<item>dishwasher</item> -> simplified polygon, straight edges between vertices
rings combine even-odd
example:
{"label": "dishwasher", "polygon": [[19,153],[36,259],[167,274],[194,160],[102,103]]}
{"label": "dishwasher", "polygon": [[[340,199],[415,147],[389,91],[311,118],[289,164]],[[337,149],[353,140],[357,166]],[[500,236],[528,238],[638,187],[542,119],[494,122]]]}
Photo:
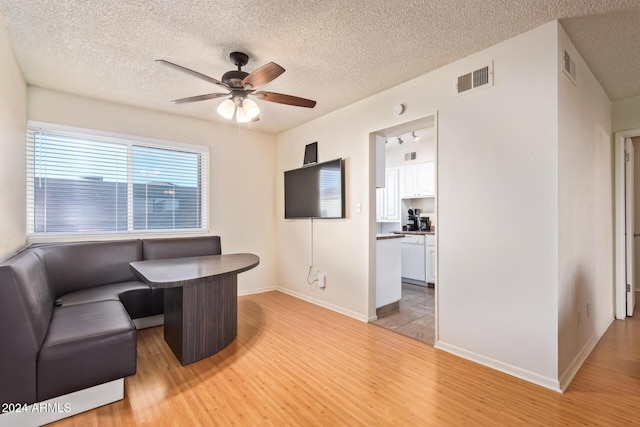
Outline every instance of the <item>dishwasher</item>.
{"label": "dishwasher", "polygon": [[401,273],[403,279],[409,279],[410,282],[417,281],[426,286],[426,264],[425,241],[425,235],[405,235],[401,242]]}

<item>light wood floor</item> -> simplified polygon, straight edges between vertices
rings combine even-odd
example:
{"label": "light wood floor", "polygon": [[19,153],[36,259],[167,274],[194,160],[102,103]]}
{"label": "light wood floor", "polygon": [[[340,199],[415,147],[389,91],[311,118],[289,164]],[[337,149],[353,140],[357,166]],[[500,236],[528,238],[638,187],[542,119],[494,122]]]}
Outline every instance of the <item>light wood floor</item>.
{"label": "light wood floor", "polygon": [[566,393],[562,395],[459,358],[399,334],[351,319],[278,292],[271,292],[239,298],[239,332],[237,340],[217,355],[185,367],[181,366],[163,341],[161,327],[138,331],[138,374],[125,380],[125,400],[58,422],[56,426],[356,426],[364,425],[409,426],[510,426],[523,425],[564,426],[587,425],[617,426],[640,425],[640,320],[615,321],[585,363]]}

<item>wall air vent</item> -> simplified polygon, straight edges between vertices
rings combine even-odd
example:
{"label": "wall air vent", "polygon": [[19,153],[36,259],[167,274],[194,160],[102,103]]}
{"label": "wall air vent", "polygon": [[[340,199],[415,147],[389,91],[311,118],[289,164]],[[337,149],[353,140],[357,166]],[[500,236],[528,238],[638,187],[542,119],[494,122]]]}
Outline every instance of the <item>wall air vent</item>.
{"label": "wall air vent", "polygon": [[460,93],[470,90],[473,88],[472,81],[472,73],[468,73],[466,74],[458,77],[457,91]]}
{"label": "wall air vent", "polygon": [[408,152],[407,154],[406,152],[404,157],[405,161],[407,161],[416,160],[417,156],[417,153],[415,152]]}
{"label": "wall air vent", "polygon": [[475,70],[459,76],[457,77],[456,88],[456,94],[458,95],[470,93],[482,88],[488,87],[493,85],[493,64],[491,63]]}
{"label": "wall air vent", "polygon": [[563,70],[565,74],[573,84],[577,86],[577,75],[575,61],[571,57],[569,53],[564,49],[564,54],[562,64],[563,62]]}

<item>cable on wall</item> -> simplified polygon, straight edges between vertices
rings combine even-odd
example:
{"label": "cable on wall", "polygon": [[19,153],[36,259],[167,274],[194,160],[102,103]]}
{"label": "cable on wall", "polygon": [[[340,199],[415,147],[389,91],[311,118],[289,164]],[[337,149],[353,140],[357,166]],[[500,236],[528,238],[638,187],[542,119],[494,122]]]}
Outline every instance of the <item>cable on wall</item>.
{"label": "cable on wall", "polygon": [[311,240],[310,257],[310,264],[307,277],[307,282],[309,286],[313,289],[315,289],[316,288],[318,279],[317,278],[312,281],[310,281],[311,274],[314,263],[314,237],[313,218],[310,219],[311,233],[311,237],[310,242]]}

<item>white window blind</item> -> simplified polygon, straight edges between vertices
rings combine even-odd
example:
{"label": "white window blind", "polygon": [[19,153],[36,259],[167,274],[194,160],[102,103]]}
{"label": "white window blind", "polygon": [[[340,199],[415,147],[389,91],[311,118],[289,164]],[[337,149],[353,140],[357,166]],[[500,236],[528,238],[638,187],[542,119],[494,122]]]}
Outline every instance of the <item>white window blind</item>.
{"label": "white window blind", "polygon": [[107,135],[84,130],[63,128],[53,125],[34,125],[30,122],[27,135],[27,230],[29,235],[61,234],[65,235],[145,232],[192,231],[206,230],[207,220],[208,148],[115,135]]}

